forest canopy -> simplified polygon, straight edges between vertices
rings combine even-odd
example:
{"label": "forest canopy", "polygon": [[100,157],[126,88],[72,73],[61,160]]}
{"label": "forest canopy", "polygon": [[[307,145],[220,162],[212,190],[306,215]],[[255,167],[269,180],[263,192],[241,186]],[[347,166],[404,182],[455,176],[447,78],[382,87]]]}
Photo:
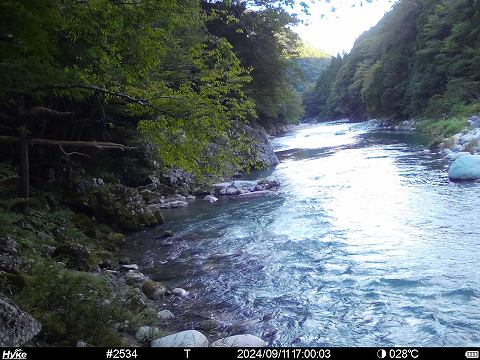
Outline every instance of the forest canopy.
{"label": "forest canopy", "polygon": [[[298,56],[299,39],[289,27],[298,21],[295,15],[283,9],[291,7],[293,1],[235,1],[159,0],[127,1],[105,0],[71,1],[57,0],[15,1],[1,0],[0,7],[2,21],[0,27],[0,112],[3,141],[14,141],[23,133],[32,143],[75,147],[89,142],[135,146],[139,141],[153,146],[156,157],[163,167],[176,167],[199,173],[217,173],[239,161],[238,154],[247,152],[251,142],[242,131],[242,124],[260,124],[269,127],[298,121],[302,113],[301,98],[295,87],[296,77],[292,76],[293,58]],[[135,129],[140,136],[128,135],[122,129]],[[66,152],[61,146],[57,151],[59,155]]]}

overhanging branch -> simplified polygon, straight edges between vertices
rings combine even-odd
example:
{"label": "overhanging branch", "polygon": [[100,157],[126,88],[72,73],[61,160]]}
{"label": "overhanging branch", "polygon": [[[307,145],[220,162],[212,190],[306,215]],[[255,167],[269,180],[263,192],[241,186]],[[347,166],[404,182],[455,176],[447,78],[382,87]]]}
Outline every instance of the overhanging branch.
{"label": "overhanging branch", "polygon": [[73,89],[80,89],[89,90],[106,94],[112,96],[118,97],[123,99],[130,103],[135,103],[142,106],[151,108],[163,113],[163,110],[153,104],[147,99],[140,99],[122,92],[113,91],[93,85],[69,84],[67,85],[55,85],[38,89],[36,90],[55,89],[62,89],[66,90]]}
{"label": "overhanging branch", "polygon": [[[71,141],[55,140],[45,139],[31,138],[33,139],[28,139],[28,143],[31,145],[39,144],[40,145],[80,147],[87,148],[96,148],[101,150],[106,149],[119,149],[123,151],[130,149],[134,149],[134,147],[128,147],[122,144],[108,142],[86,141]],[[12,142],[16,142],[19,140],[17,137],[9,136],[0,136],[0,141]]]}

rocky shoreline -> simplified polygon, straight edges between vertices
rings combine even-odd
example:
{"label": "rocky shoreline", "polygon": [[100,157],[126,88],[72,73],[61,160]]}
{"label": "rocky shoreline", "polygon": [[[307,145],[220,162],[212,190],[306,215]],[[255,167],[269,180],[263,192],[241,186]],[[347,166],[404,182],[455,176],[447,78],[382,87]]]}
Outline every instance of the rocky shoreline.
{"label": "rocky shoreline", "polygon": [[[451,181],[472,181],[480,179],[480,116],[474,115],[468,119],[468,126],[461,131],[451,136],[445,136],[437,138],[430,144],[429,149],[433,152],[440,153],[444,159],[452,162],[448,168],[448,176]],[[411,119],[393,125],[387,122],[378,121],[374,119],[374,121],[387,130],[412,132],[417,131],[418,121]]]}
{"label": "rocky shoreline", "polygon": [[[114,322],[108,326],[107,332],[113,331],[120,340],[120,344],[131,346],[224,346],[258,347],[267,345],[264,341],[250,334],[237,334],[224,338],[207,340],[199,331],[185,329],[179,333],[167,334],[172,331],[168,324],[176,319],[171,310],[161,306],[162,301],[173,298],[188,302],[189,292],[181,287],[169,288],[145,275],[140,267],[126,258],[119,258],[117,252],[128,238],[125,234],[133,233],[148,227],[158,227],[162,238],[174,236],[172,232],[166,229],[162,210],[186,208],[194,201],[214,202],[224,200],[253,198],[274,193],[280,185],[277,181],[265,179],[254,181],[233,180],[214,184],[208,187],[195,188],[189,175],[179,170],[171,170],[167,180],[151,175],[149,184],[135,187],[105,181],[101,178],[82,178],[69,184],[65,204],[75,212],[60,207],[59,219],[55,218],[51,224],[49,212],[44,210],[54,206],[59,200],[49,200],[52,204],[38,204],[40,210],[27,210],[22,221],[31,222],[32,212],[39,211],[42,220],[27,224],[28,234],[27,241],[19,234],[0,238],[0,290],[9,297],[0,297],[0,315],[7,319],[9,326],[0,329],[1,346],[42,346],[47,345],[96,346],[83,337],[59,343],[57,331],[66,334],[69,330],[63,328],[63,320],[48,320],[56,317],[55,312],[45,314],[40,311],[30,314],[21,309],[35,308],[37,293],[32,289],[27,302],[21,300],[22,290],[30,288],[31,280],[42,289],[41,273],[30,278],[32,263],[40,260],[57,271],[51,280],[53,287],[66,276],[76,287],[79,278],[84,284],[77,289],[65,289],[74,293],[60,296],[76,296],[98,280],[98,288],[91,289],[94,295],[88,301],[88,306],[131,313],[131,319]],[[263,158],[270,165],[278,164],[278,159],[269,144],[263,144],[260,150],[267,153]],[[35,247],[40,256],[34,260],[21,249]],[[101,295],[105,286],[109,289],[109,296]],[[48,340],[37,340],[39,334],[45,334]],[[12,224],[12,234],[16,232],[17,224]],[[60,228],[56,228],[61,221],[64,225]],[[48,328],[43,328],[41,324],[47,324]],[[37,242],[39,235],[43,240]],[[265,136],[262,141],[269,141]]]}

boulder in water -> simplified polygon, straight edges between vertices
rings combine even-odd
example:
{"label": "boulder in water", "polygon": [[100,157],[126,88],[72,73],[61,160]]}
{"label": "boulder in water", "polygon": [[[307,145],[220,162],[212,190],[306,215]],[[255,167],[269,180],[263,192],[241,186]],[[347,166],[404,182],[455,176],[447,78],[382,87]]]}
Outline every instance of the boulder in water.
{"label": "boulder in water", "polygon": [[472,155],[468,154],[460,157],[453,162],[449,169],[448,175],[451,180],[475,180],[480,178],[480,155]]}
{"label": "boulder in water", "polygon": [[203,200],[207,201],[211,202],[209,203],[215,202],[219,199],[212,195],[206,195],[203,199]]}
{"label": "boulder in water", "polygon": [[188,292],[185,290],[181,288],[174,288],[172,291],[173,294],[180,297],[184,297],[188,296]]}

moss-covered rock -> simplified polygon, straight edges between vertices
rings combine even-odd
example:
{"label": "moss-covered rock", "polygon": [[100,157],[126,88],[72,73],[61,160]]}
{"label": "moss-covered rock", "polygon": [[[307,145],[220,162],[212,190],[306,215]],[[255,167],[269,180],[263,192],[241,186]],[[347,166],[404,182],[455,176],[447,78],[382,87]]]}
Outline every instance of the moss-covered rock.
{"label": "moss-covered rock", "polygon": [[142,291],[147,297],[151,299],[155,299],[160,297],[166,294],[167,290],[165,286],[163,284],[150,280],[148,280],[143,283],[142,287]]}
{"label": "moss-covered rock", "polygon": [[92,238],[97,238],[97,230],[95,225],[93,221],[86,215],[82,213],[78,213],[73,216],[72,221],[75,226],[82,231],[86,235]]}
{"label": "moss-covered rock", "polygon": [[122,242],[125,238],[125,236],[123,233],[113,232],[109,232],[107,236],[107,240],[111,242],[118,243]]}
{"label": "moss-covered rock", "polygon": [[73,268],[79,270],[87,271],[91,269],[93,264],[94,264],[95,260],[91,258],[91,254],[89,250],[85,246],[78,244],[70,243],[60,245],[56,248],[52,255],[53,258],[61,260],[66,260],[67,264]]}

